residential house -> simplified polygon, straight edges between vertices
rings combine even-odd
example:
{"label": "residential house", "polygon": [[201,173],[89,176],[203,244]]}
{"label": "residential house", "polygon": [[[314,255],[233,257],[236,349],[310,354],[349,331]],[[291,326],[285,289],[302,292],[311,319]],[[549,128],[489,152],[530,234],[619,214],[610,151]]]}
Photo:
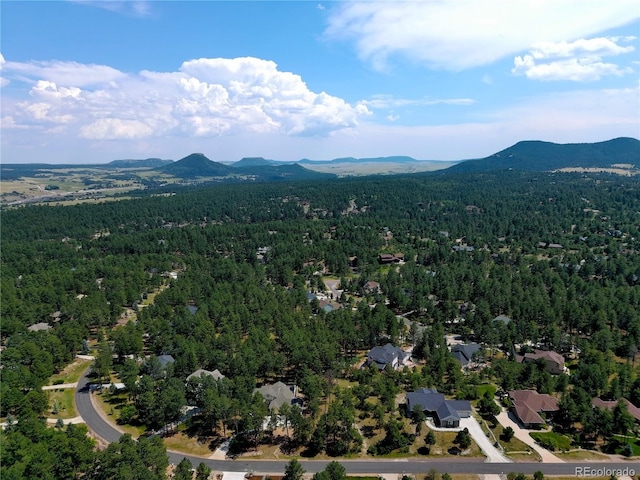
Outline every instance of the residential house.
{"label": "residential house", "polygon": [[480,351],[480,345],[476,343],[472,343],[468,344],[461,344],[455,345],[451,347],[451,354],[463,367],[468,365],[471,361],[475,354]]}
{"label": "residential house", "polygon": [[279,381],[274,384],[266,384],[261,387],[254,390],[256,392],[260,393],[262,396],[269,409],[273,411],[278,411],[283,404],[287,403],[291,405],[297,404],[301,404],[301,400],[297,398],[297,386],[293,385],[287,385],[284,383]]}
{"label": "residential house", "polygon": [[399,263],[404,261],[404,254],[402,253],[389,254],[385,253],[386,254],[380,254],[378,258],[378,260],[380,264],[384,264]]}
{"label": "residential house", "polygon": [[40,322],[32,325],[28,327],[28,331],[44,331],[48,330],[52,328],[48,323],[44,322]]}
{"label": "residential house", "polygon": [[516,356],[516,359],[519,363],[536,362],[542,359],[545,363],[545,369],[549,374],[558,375],[566,372],[567,370],[565,367],[564,359],[562,355],[553,351],[537,351],[532,353],[526,353],[522,356]]}
{"label": "residential house", "polygon": [[397,369],[409,359],[410,354],[395,346],[388,342],[385,346],[377,346],[370,350],[367,356],[364,366],[375,365],[379,370],[383,370],[388,365],[393,369]]}
{"label": "residential house", "polygon": [[[613,410],[617,406],[618,402],[617,400],[607,401],[603,400],[597,396],[592,399],[592,406],[602,408],[600,409]],[[637,407],[628,400],[622,397],[621,401],[626,405],[628,413],[632,415],[637,423],[640,423],[640,408]]]}
{"label": "residential house", "polygon": [[472,409],[469,401],[465,400],[446,400],[443,394],[434,389],[426,388],[422,388],[412,392],[407,393],[406,398],[408,412],[412,412],[417,406],[429,416],[433,417],[437,425],[441,427],[451,428],[455,428],[459,427],[460,419],[470,417]]}
{"label": "residential house", "polygon": [[493,322],[499,322],[505,324],[503,325],[507,325],[513,321],[511,318],[505,315],[499,315],[494,318],[493,317]]}
{"label": "residential house", "polygon": [[457,252],[472,252],[476,249],[475,248],[474,246],[464,245],[456,245],[452,247],[453,250]]}
{"label": "residential house", "polygon": [[381,294],[382,292],[379,282],[373,281],[370,280],[365,283],[363,287],[363,290],[365,294],[373,295],[374,294]]}
{"label": "residential house", "polygon": [[217,381],[225,377],[217,368],[213,371],[209,371],[204,369],[198,369],[187,377],[187,381],[193,378],[199,378],[202,376],[209,376],[213,378],[213,379]]}
{"label": "residential house", "polygon": [[164,355],[160,355],[157,357],[159,361],[162,368],[165,369],[169,366],[168,365],[172,364],[176,361],[175,360],[173,356],[166,354],[162,354]]}
{"label": "residential house", "polygon": [[546,422],[542,415],[548,418],[554,415],[559,409],[557,399],[547,394],[540,394],[533,390],[515,390],[509,392],[509,396],[512,402],[512,411],[525,428],[537,428],[546,424]]}

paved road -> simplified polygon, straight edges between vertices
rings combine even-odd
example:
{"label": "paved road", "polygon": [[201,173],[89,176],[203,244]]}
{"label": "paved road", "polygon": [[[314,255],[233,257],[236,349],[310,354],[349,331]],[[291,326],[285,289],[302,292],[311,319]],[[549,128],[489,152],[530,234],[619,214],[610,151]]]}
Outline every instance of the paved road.
{"label": "paved road", "polygon": [[[640,473],[640,462],[590,462],[546,464],[542,463],[487,463],[480,459],[435,459],[431,458],[411,459],[385,460],[339,460],[348,473],[384,474],[389,473],[426,473],[432,469],[445,473],[496,474],[514,472],[521,472],[530,475],[539,470],[548,475],[576,475],[576,468],[597,468],[618,469],[631,468]],[[194,466],[203,462],[215,471],[248,472],[259,472],[265,474],[276,474],[284,472],[288,461],[252,460],[219,460],[190,456],[175,452],[168,452],[170,462],[177,464],[186,456]],[[107,442],[117,442],[122,433],[100,415],[93,406],[88,388],[87,371],[79,381],[75,396],[78,413],[93,432]],[[329,461],[301,460],[303,467],[308,473],[315,473],[323,470]]]}

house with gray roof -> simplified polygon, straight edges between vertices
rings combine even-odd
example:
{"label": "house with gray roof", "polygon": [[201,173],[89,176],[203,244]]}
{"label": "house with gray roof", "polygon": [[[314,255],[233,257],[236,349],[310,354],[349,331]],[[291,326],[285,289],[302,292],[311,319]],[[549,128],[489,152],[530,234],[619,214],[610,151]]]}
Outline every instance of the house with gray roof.
{"label": "house with gray roof", "polygon": [[162,368],[165,369],[167,368],[169,364],[173,364],[175,361],[174,357],[172,355],[164,354],[157,357],[159,361]]}
{"label": "house with gray roof", "polygon": [[471,343],[469,344],[462,344],[454,345],[451,349],[451,354],[463,367],[469,364],[476,353],[480,351],[480,345],[476,343]]}
{"label": "house with gray roof", "polygon": [[213,378],[217,381],[225,377],[217,368],[213,371],[209,371],[204,369],[198,369],[187,377],[187,381],[193,378],[197,379],[203,376],[209,376]]}
{"label": "house with gray roof", "polygon": [[52,328],[48,323],[44,322],[40,322],[32,325],[28,327],[29,332],[30,331],[46,331]]}
{"label": "house with gray roof", "polygon": [[441,427],[454,428],[459,427],[460,419],[470,417],[472,409],[470,402],[466,400],[447,400],[444,395],[435,389],[427,388],[422,388],[406,394],[407,411],[412,413],[416,405],[429,416],[433,417],[436,424]]}
{"label": "house with gray roof", "polygon": [[510,317],[501,314],[493,318],[493,322],[499,322],[505,324],[503,325],[507,325],[513,321]]}
{"label": "house with gray roof", "polygon": [[364,366],[374,365],[380,370],[384,370],[388,364],[393,369],[397,369],[409,359],[410,353],[405,352],[400,348],[395,346],[388,342],[385,346],[377,346],[371,349],[367,356]]}
{"label": "house with gray roof", "polygon": [[269,409],[273,411],[278,411],[283,404],[287,403],[291,405],[300,404],[301,400],[297,396],[297,386],[293,385],[287,385],[284,383],[279,381],[274,384],[266,384],[261,387],[254,390],[256,392],[260,393],[262,396]]}

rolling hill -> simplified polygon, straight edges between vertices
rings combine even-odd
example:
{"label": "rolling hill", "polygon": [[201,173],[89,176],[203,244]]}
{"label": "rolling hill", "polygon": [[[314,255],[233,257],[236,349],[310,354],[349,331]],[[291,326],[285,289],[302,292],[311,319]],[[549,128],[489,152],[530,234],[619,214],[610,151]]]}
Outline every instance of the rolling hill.
{"label": "rolling hill", "polygon": [[253,167],[258,166],[260,167],[265,166],[282,164],[282,162],[276,162],[278,161],[264,159],[263,157],[245,157],[240,160],[236,162],[229,164],[230,167],[235,168]]}
{"label": "rolling hill", "polygon": [[561,144],[539,141],[522,141],[506,149],[485,158],[463,161],[445,170],[446,173],[462,173],[485,172],[510,169],[525,171],[550,171],[573,167],[578,168],[610,168],[615,165],[624,164],[640,169],[640,140],[633,138],[621,137],[610,140],[596,143]]}
{"label": "rolling hill", "polygon": [[231,167],[211,160],[201,153],[193,153],[175,162],[156,169],[157,171],[180,178],[213,177],[224,177],[228,175],[232,172]]}
{"label": "rolling hill", "polygon": [[174,163],[173,160],[165,160],[158,158],[148,158],[146,159],[128,159],[114,160],[104,165],[106,169],[107,168],[155,168]]}

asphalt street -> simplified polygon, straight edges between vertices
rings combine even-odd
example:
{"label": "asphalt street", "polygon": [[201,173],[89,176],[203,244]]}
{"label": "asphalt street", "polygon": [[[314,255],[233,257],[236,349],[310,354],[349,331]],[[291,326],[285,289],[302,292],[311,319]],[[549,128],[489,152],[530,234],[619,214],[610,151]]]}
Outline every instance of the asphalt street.
{"label": "asphalt street", "polygon": [[[640,462],[623,461],[607,462],[590,462],[540,463],[536,462],[520,463],[487,463],[482,459],[456,459],[411,458],[391,460],[349,460],[337,459],[350,474],[405,474],[428,473],[432,468],[441,473],[504,474],[511,472],[531,474],[538,470],[547,475],[559,475],[578,476],[579,471],[603,469],[616,470],[631,469],[640,474]],[[168,452],[169,461],[176,464],[186,457],[195,466],[202,461],[215,471],[246,472],[253,472],[265,474],[274,474],[283,473],[288,462],[284,460],[250,460],[241,458],[234,460],[217,460],[186,455],[175,452]],[[118,441],[122,433],[112,424],[107,421],[96,411],[91,400],[88,385],[87,370],[78,383],[75,395],[77,410],[89,428],[96,435],[109,443]],[[299,459],[303,467],[308,473],[315,473],[323,470],[329,461]]]}

